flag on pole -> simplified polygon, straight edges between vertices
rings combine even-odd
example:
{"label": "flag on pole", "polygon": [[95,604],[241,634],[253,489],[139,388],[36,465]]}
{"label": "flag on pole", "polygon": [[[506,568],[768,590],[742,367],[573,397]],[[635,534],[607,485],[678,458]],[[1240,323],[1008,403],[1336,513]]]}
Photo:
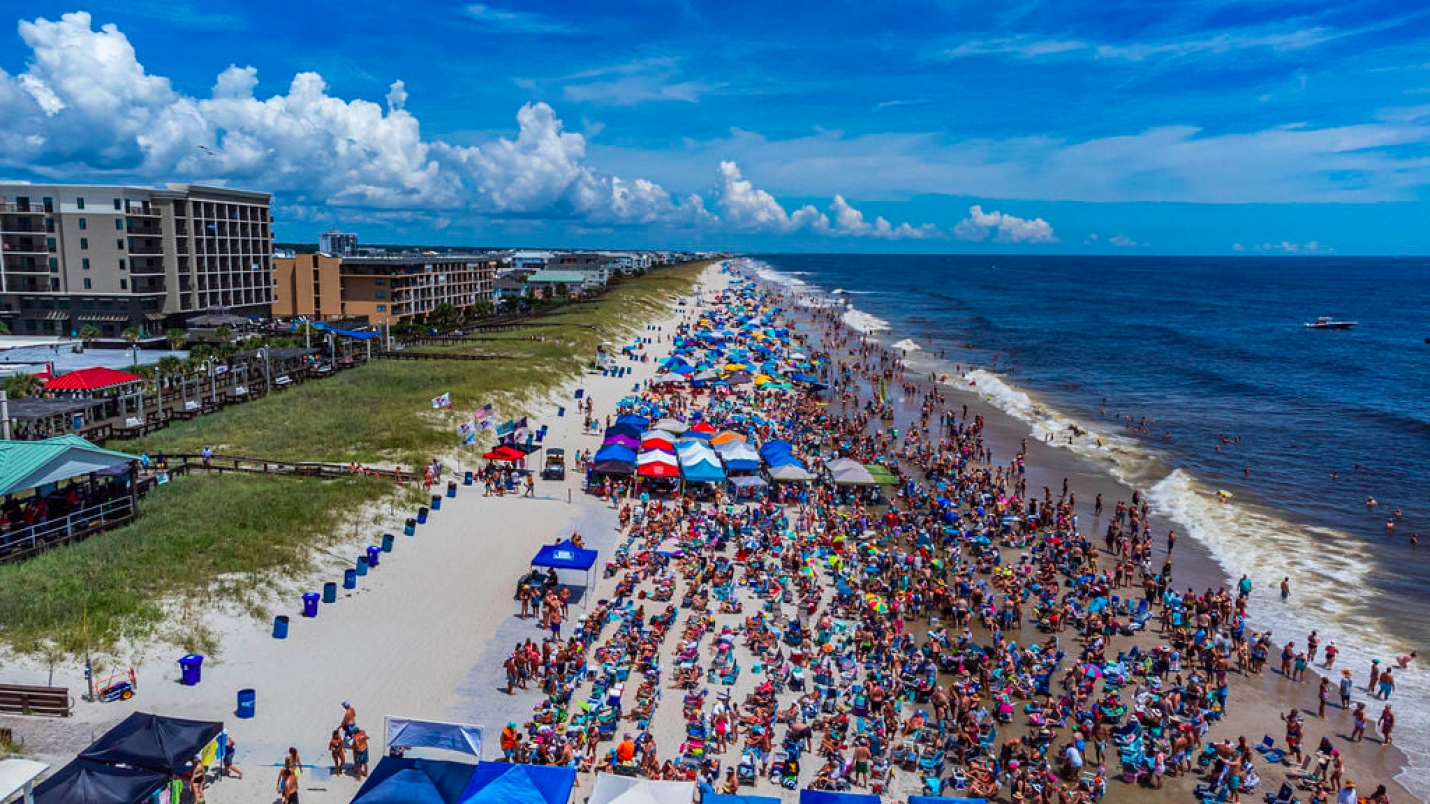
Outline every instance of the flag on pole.
{"label": "flag on pole", "polygon": [[518,423],[514,420],[509,420],[501,424],[496,427],[496,435],[500,438],[512,434],[516,429]]}
{"label": "flag on pole", "polygon": [[437,397],[434,397],[431,401],[432,407],[435,409],[448,409],[452,407],[452,404],[449,393],[444,393]]}
{"label": "flag on pole", "polygon": [[458,425],[458,430],[460,443],[465,446],[469,446],[476,443],[477,429],[473,422],[465,421]]}
{"label": "flag on pole", "polygon": [[527,437],[528,433],[528,421],[526,417],[523,417],[517,421],[513,433],[513,439],[518,441]]}
{"label": "flag on pole", "polygon": [[481,431],[491,430],[495,423],[495,415],[493,405],[489,403],[477,410],[474,415],[474,420],[477,428]]}

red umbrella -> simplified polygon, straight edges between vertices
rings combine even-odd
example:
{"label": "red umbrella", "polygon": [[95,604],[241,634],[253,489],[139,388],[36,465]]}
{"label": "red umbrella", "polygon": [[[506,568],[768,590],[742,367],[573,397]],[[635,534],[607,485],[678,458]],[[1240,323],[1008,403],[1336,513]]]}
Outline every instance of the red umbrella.
{"label": "red umbrella", "polygon": [[519,450],[507,445],[502,445],[481,456],[486,460],[513,462],[523,459],[526,455]]}

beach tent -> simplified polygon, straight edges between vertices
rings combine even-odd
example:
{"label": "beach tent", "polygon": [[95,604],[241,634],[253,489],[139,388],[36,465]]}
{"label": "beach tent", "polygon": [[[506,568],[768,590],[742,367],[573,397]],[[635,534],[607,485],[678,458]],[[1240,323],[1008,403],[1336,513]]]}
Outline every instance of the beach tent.
{"label": "beach tent", "polygon": [[632,414],[624,414],[617,417],[615,425],[628,425],[636,428],[638,432],[648,429],[651,421],[648,417]]}
{"label": "beach tent", "polygon": [[685,433],[689,428],[685,423],[671,418],[665,418],[656,423],[653,428],[654,430],[661,431],[675,435],[679,435]]}
{"label": "beach tent", "polygon": [[749,795],[730,795],[707,793],[702,796],[701,804],[780,804],[781,800],[776,797],[769,797]]}
{"label": "beach tent", "polygon": [[715,462],[704,460],[699,460],[692,463],[682,462],[681,473],[686,482],[723,482],[726,478],[725,471]]}
{"label": "beach tent", "polygon": [[576,780],[576,770],[568,767],[511,764],[503,762],[484,762],[478,766],[460,797],[459,804],[567,804]]}
{"label": "beach tent", "polygon": [[697,786],[692,781],[657,781],[602,773],[598,773],[592,793],[586,804],[691,804],[695,796]]}
{"label": "beach tent", "polygon": [[641,438],[641,450],[659,449],[674,454],[675,450],[675,437],[665,431],[655,430],[643,434]]}
{"label": "beach tent", "polygon": [[604,434],[607,439],[619,435],[627,436],[633,439],[638,439],[645,428],[632,425],[617,423],[606,429]]}
{"label": "beach tent", "polygon": [[899,482],[896,476],[887,468],[878,464],[863,464],[864,468],[869,472],[871,476],[878,485],[898,485]]}
{"label": "beach tent", "polygon": [[468,763],[399,757],[384,757],[378,762],[350,804],[458,804],[464,790],[476,767]]}
{"label": "beach tent", "polygon": [[842,793],[802,789],[799,796],[799,804],[881,804],[880,799],[877,795],[870,794]]}
{"label": "beach tent", "polygon": [[638,436],[633,436],[622,433],[607,434],[602,442],[603,446],[616,445],[628,448],[632,450],[638,449],[640,445],[640,440]]}
{"label": "beach tent", "polygon": [[617,461],[634,464],[636,457],[635,449],[627,446],[616,444],[609,444],[598,450],[592,459],[595,464],[607,461]]}
{"label": "beach tent", "polygon": [[876,485],[874,478],[863,466],[850,459],[840,458],[828,463],[827,467],[835,485],[860,485],[865,486]]}
{"label": "beach tent", "polygon": [[643,477],[670,478],[678,477],[680,473],[679,467],[674,456],[658,451],[641,454],[637,460],[636,473]]}
{"label": "beach tent", "polygon": [[735,487],[742,490],[752,488],[757,488],[767,486],[766,480],[756,475],[742,475],[729,478],[730,483]]}
{"label": "beach tent", "polygon": [[651,380],[651,385],[681,384],[686,382],[687,378],[678,374],[662,374],[655,377]]}
{"label": "beach tent", "polygon": [[469,754],[480,759],[482,747],[482,728],[471,725],[400,717],[386,716],[385,721],[386,746],[406,748],[437,748],[450,751]]}
{"label": "beach tent", "polygon": [[179,776],[189,762],[223,730],[223,723],[164,717],[148,713],[135,712],[103,735],[80,754],[81,758],[107,764],[120,764]]}
{"label": "beach tent", "polygon": [[136,804],[147,801],[152,794],[166,785],[170,777],[168,773],[137,767],[121,767],[101,762],[80,758],[66,765],[34,789],[33,800],[37,804]]}
{"label": "beach tent", "polygon": [[541,548],[531,562],[531,567],[547,567],[559,570],[567,570],[584,572],[586,577],[582,586],[588,590],[593,586],[591,572],[599,557],[598,551],[590,549],[578,548],[568,540],[552,545],[546,545]]}
{"label": "beach tent", "polygon": [[768,473],[773,480],[791,482],[812,480],[814,476],[798,463],[794,462],[775,466],[769,469]]}
{"label": "beach tent", "polygon": [[614,460],[607,460],[599,462],[593,462],[591,470],[593,476],[602,476],[607,475],[618,476],[633,475],[637,469],[633,462]]}
{"label": "beach tent", "polygon": [[717,448],[721,445],[734,441],[744,442],[746,440],[744,436],[738,433],[728,430],[719,433],[710,439],[711,444]]}
{"label": "beach tent", "polygon": [[754,448],[743,442],[736,442],[721,444],[717,449],[724,462],[726,469],[730,471],[750,471],[758,469],[760,465],[760,456]]}
{"label": "beach tent", "polygon": [[494,461],[513,462],[521,460],[525,457],[525,453],[511,445],[502,445],[482,455],[483,459]]}
{"label": "beach tent", "polygon": [[34,780],[44,773],[50,766],[44,763],[21,759],[0,760],[0,801],[6,801],[16,794],[22,794],[21,801],[27,804],[32,800],[33,784]]}

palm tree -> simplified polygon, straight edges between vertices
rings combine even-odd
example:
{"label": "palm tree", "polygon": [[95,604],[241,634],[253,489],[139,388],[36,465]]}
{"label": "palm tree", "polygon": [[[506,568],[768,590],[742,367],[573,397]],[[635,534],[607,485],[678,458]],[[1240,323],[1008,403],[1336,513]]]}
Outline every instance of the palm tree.
{"label": "palm tree", "polygon": [[178,328],[170,328],[165,333],[165,337],[169,344],[171,349],[175,351],[180,350],[187,340],[187,334],[185,330]]}
{"label": "palm tree", "polygon": [[233,333],[232,329],[226,326],[220,326],[214,329],[214,335],[220,342],[225,343],[229,342]]}
{"label": "palm tree", "polygon": [[142,333],[138,328],[130,326],[122,331],[122,336],[125,341],[132,346],[138,343],[143,338]]}
{"label": "palm tree", "polygon": [[0,336],[10,335],[11,331],[8,325],[4,321],[0,321]]}
{"label": "palm tree", "polygon": [[171,380],[183,372],[185,367],[184,360],[175,356],[167,355],[159,360],[157,364],[157,377],[162,380]]}
{"label": "palm tree", "polygon": [[10,399],[20,399],[39,396],[45,384],[33,375],[25,374],[17,374],[7,377],[2,386]]}
{"label": "palm tree", "polygon": [[101,334],[100,330],[95,326],[91,324],[86,324],[79,329],[77,334],[83,345],[86,348],[91,345],[93,341],[99,338]]}

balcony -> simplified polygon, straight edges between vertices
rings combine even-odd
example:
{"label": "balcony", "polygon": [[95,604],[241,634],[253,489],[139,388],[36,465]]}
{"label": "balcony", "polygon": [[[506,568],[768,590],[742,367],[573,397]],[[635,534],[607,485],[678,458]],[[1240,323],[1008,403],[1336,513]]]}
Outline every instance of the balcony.
{"label": "balcony", "polygon": [[34,203],[20,204],[0,202],[0,214],[46,215],[51,212],[45,209],[43,205]]}
{"label": "balcony", "polygon": [[163,252],[163,247],[162,240],[155,238],[141,238],[130,236],[128,243],[128,250],[131,255],[143,255],[162,256]]}
{"label": "balcony", "polygon": [[131,204],[126,204],[124,214],[131,216],[141,216],[157,218],[159,215],[158,209],[149,205]]}

